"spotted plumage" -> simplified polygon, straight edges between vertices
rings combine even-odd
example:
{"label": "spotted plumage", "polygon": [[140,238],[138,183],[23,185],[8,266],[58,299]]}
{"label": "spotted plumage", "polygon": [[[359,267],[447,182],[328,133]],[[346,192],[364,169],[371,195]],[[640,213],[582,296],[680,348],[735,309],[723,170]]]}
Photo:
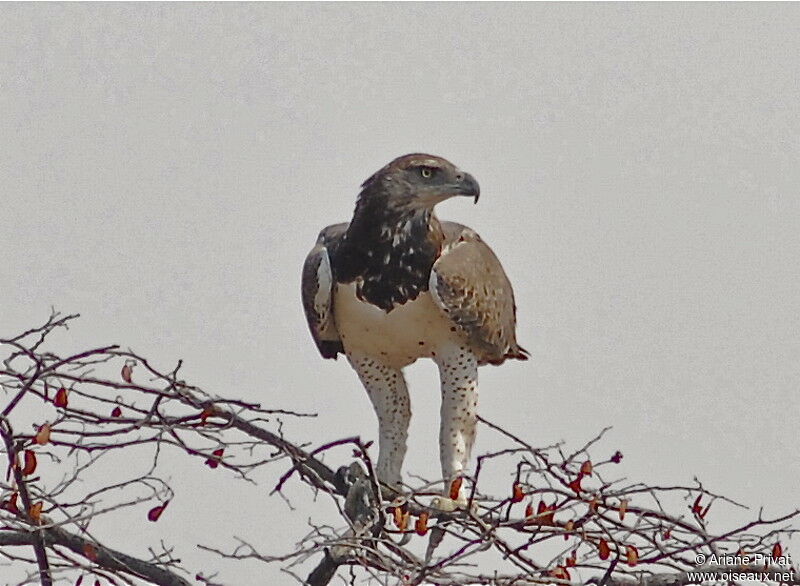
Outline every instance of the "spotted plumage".
{"label": "spotted plumage", "polygon": [[378,477],[388,485],[399,488],[411,410],[402,368],[421,358],[432,358],[439,368],[442,399],[440,435],[440,455],[445,491],[453,479],[465,473],[474,441],[477,412],[477,369],[480,364],[500,364],[509,358],[526,359],[528,354],[517,344],[515,336],[515,308],[512,287],[496,256],[474,231],[460,224],[438,221],[433,206],[452,196],[463,195],[479,199],[478,182],[442,158],[414,153],[394,160],[369,178],[362,186],[351,223],[325,227],[307,258],[303,270],[303,302],[311,333],[323,357],[331,358],[344,353],[366,389],[378,416],[379,438]]}

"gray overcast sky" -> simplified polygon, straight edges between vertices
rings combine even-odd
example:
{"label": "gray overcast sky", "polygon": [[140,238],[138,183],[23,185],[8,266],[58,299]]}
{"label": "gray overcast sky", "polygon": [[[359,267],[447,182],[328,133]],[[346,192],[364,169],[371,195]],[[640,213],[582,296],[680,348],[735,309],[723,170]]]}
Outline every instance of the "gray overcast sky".
{"label": "gray overcast sky", "polygon": [[[289,438],[318,444],[351,434],[375,437],[375,419],[355,375],[345,363],[321,360],[306,330],[299,300],[299,269],[321,226],[349,219],[360,182],[396,155],[419,150],[442,155],[476,176],[483,189],[479,206],[460,200],[440,205],[439,216],[472,225],[494,248],[516,288],[520,338],[533,360],[482,369],[480,413],[542,446],[562,439],[576,446],[607,425],[615,426],[600,450],[625,452],[623,475],[648,482],[688,483],[698,474],[709,488],[776,514],[800,503],[800,436],[797,432],[800,370],[800,5],[796,4],[3,4],[0,8],[0,186],[2,201],[0,334],[12,334],[45,319],[50,306],[84,315],[61,341],[63,350],[110,342],[129,346],[165,367],[184,357],[186,378],[220,394],[320,414],[316,420],[288,425]],[[273,553],[289,551],[306,530],[305,492],[295,486],[297,513],[266,493],[285,466],[272,467],[257,490],[192,462],[175,463],[174,485],[179,494],[157,526],[110,524],[103,535],[110,543],[139,554],[159,536],[174,544],[191,569],[219,570],[229,584],[286,583],[276,567],[224,563],[192,548],[196,542],[225,547],[236,534]],[[409,369],[414,418],[406,471],[437,475],[438,382],[431,363]],[[476,452],[492,447],[493,437],[483,428]]]}

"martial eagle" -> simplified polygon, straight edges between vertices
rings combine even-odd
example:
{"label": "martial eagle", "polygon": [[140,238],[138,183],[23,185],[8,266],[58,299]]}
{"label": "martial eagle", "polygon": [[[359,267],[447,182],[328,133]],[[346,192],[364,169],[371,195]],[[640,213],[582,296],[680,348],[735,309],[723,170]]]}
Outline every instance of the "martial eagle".
{"label": "martial eagle", "polygon": [[433,206],[453,196],[479,197],[478,181],[443,158],[426,154],[408,154],[395,159],[363,182],[351,222],[326,226],[305,261],[302,277],[302,299],[311,333],[323,358],[334,358],[343,353],[360,378],[375,409],[379,425],[379,454],[375,472],[382,483],[399,490],[411,411],[409,397],[402,369],[420,358],[431,358],[439,367],[441,387],[440,459],[446,494],[455,479],[465,474],[476,433],[479,364],[501,364],[508,358],[527,360],[527,352],[517,344],[515,333],[515,305],[512,287],[496,255],[472,229],[457,223],[438,221]]}

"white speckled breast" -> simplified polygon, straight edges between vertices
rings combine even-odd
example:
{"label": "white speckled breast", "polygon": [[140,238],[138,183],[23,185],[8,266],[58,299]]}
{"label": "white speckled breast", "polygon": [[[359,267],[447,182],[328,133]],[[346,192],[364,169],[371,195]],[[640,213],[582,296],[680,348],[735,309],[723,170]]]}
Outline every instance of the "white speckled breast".
{"label": "white speckled breast", "polygon": [[358,299],[355,293],[355,283],[336,284],[334,311],[336,326],[346,352],[360,351],[375,357],[388,366],[401,368],[423,357],[435,357],[437,349],[461,345],[465,342],[454,325],[434,302],[429,292],[423,292],[414,300],[398,306],[388,313],[373,305]]}

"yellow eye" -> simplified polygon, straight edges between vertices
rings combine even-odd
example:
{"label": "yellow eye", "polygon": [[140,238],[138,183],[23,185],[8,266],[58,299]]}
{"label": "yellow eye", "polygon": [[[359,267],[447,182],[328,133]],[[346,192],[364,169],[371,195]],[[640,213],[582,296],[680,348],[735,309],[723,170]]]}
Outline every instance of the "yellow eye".
{"label": "yellow eye", "polygon": [[421,176],[426,179],[431,177],[432,175],[432,171],[433,170],[428,167],[423,167],[421,170]]}

